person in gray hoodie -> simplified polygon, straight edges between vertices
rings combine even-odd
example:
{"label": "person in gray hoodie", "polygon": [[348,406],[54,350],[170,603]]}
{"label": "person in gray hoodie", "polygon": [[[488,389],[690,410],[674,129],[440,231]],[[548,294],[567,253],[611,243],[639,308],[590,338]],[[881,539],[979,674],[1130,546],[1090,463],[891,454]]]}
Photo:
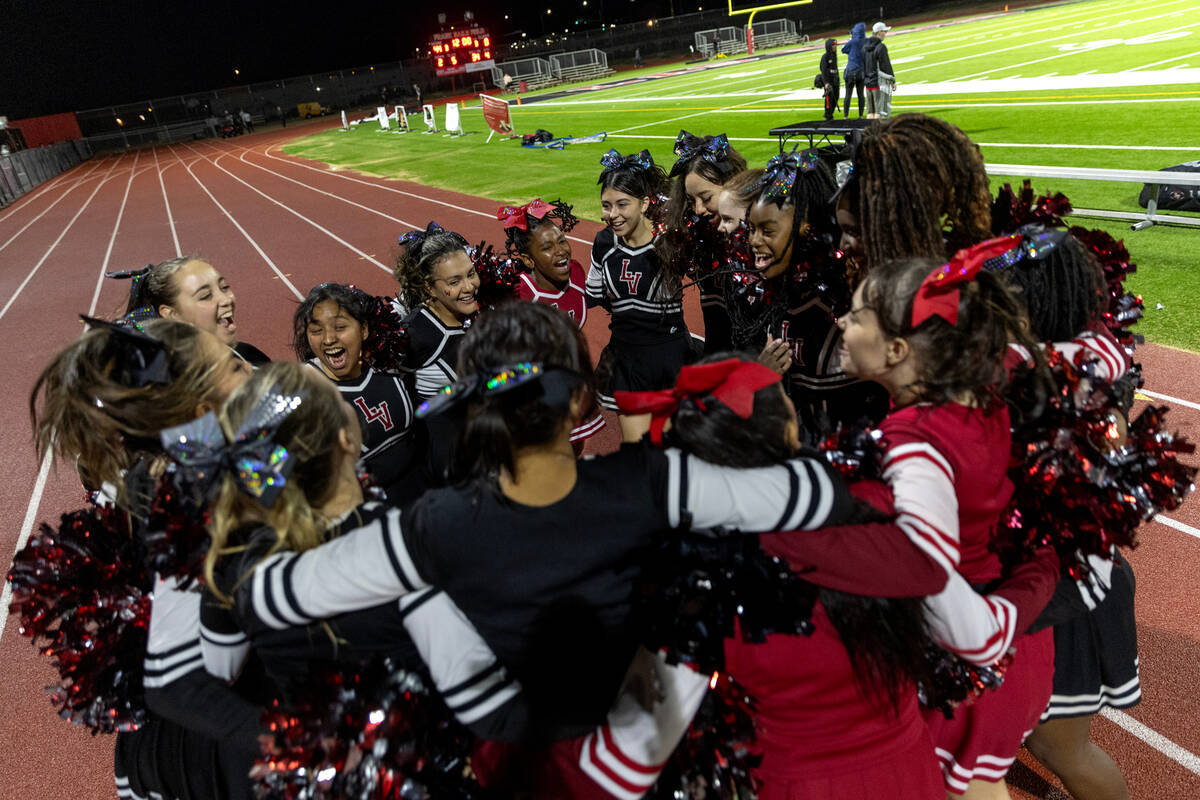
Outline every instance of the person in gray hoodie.
{"label": "person in gray hoodie", "polygon": [[854,25],[851,32],[851,38],[842,46],[842,52],[848,56],[844,75],[846,87],[844,118],[849,117],[852,96],[856,88],[858,97],[858,115],[860,119],[863,115],[864,103],[863,47],[866,41],[865,32],[866,28],[865,23],[859,22]]}
{"label": "person in gray hoodie", "polygon": [[896,83],[892,66],[887,48],[883,40],[891,29],[881,21],[873,25],[873,36],[867,39],[863,47],[863,68],[867,99],[867,119],[885,119],[890,116],[891,96]]}

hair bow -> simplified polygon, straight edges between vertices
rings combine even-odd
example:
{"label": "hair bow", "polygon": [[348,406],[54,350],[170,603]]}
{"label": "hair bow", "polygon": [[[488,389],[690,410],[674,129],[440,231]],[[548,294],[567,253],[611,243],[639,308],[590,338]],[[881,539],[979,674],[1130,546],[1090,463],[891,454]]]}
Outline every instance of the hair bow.
{"label": "hair bow", "polygon": [[913,301],[911,327],[915,328],[931,316],[939,316],[951,325],[957,324],[961,284],[973,281],[981,270],[1002,264],[1015,251],[1020,252],[1022,241],[1021,235],[1011,235],[988,240],[957,252],[950,262],[935,269],[928,274],[918,289]]}
{"label": "hair bow", "polygon": [[528,231],[528,216],[538,220],[544,219],[547,213],[552,212],[556,207],[538,198],[520,207],[504,206],[497,211],[497,219],[503,222],[503,229],[518,228],[523,231]]}
{"label": "hair bow", "polygon": [[769,159],[758,185],[760,187],[765,187],[764,196],[782,205],[790,196],[798,174],[814,169],[819,159],[814,151],[806,151],[800,155],[795,148],[788,154],[781,153]]}
{"label": "hair bow", "polygon": [[718,163],[726,159],[731,148],[726,134],[722,133],[705,140],[704,138],[695,136],[685,130],[680,130],[675,143],[674,150],[677,160],[670,173],[670,177],[674,177],[683,172],[694,158],[698,157],[711,163]]}
{"label": "hair bow", "polygon": [[227,440],[215,415],[211,412],[193,421],[160,431],[160,440],[165,450],[180,465],[175,478],[181,489],[189,489],[198,500],[210,502],[221,477],[227,472],[233,476],[240,490],[253,498],[264,508],[272,507],[285,486],[294,461],[287,448],[272,441],[280,425],[303,402],[304,396],[284,394],[273,387],[253,407],[231,442]]}
{"label": "hair bow", "polygon": [[400,245],[406,247],[411,247],[427,236],[437,233],[443,232],[444,228],[434,221],[430,221],[424,231],[418,230],[410,231],[399,236],[398,240]]}
{"label": "hair bow", "polygon": [[756,362],[747,362],[735,357],[717,362],[682,367],[674,388],[648,392],[614,392],[614,398],[621,411],[627,414],[652,414],[650,437],[655,444],[662,444],[662,433],[666,420],[675,413],[683,399],[692,398],[703,409],[701,397],[710,394],[744,420],[752,416],[754,395],[757,391],[782,380],[778,373]]}
{"label": "hair bow", "polygon": [[82,319],[91,327],[107,329],[113,334],[104,349],[102,358],[114,360],[112,375],[122,386],[134,389],[153,384],[166,385],[171,381],[168,352],[165,345],[160,341],[128,326],[81,315]]}
{"label": "hair bow", "polygon": [[617,150],[611,149],[601,157],[600,163],[603,167],[602,175],[614,170],[623,168],[649,170],[654,167],[653,159],[649,151],[645,149],[635,155],[622,156]]}
{"label": "hair bow", "polygon": [[570,401],[571,389],[580,377],[576,371],[569,368],[535,362],[521,362],[486,371],[479,372],[444,387],[418,407],[416,417],[421,418],[442,413],[475,396],[495,396],[538,380],[542,385],[543,395],[548,405],[561,406]]}
{"label": "hair bow", "polygon": [[154,264],[149,264],[141,269],[132,269],[105,273],[105,278],[118,279],[131,279],[129,307],[134,308],[143,305],[141,295],[146,275],[153,268]]}

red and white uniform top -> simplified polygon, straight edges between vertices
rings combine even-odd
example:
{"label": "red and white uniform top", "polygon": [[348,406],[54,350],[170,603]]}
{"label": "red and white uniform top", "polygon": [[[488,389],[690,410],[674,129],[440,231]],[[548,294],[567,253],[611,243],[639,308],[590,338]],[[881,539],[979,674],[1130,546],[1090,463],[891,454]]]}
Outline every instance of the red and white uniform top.
{"label": "red and white uniform top", "polygon": [[555,306],[565,313],[575,321],[578,327],[582,328],[586,320],[586,311],[585,286],[587,277],[580,263],[572,259],[569,266],[570,270],[567,286],[560,292],[546,292],[538,287],[531,273],[521,273],[518,289],[519,297],[523,300],[532,301]]}
{"label": "red and white uniform top", "polygon": [[[1132,367],[1132,360],[1125,350],[1106,329],[1100,328],[1093,331],[1086,331],[1068,342],[1053,342],[1048,345],[1074,363],[1082,359],[1095,361],[1097,366],[1097,375],[1102,379],[1111,381],[1119,378]],[[1023,362],[1030,360],[1030,352],[1020,344],[1010,343],[1004,364],[1010,372]]]}

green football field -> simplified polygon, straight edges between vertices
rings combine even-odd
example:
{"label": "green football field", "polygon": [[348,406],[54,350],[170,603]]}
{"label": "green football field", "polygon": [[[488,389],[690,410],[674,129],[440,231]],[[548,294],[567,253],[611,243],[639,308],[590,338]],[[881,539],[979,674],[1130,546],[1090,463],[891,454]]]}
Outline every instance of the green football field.
{"label": "green football field", "polygon": [[[1200,11],[1198,0],[1096,0],[999,13],[1000,4],[958,19],[907,25],[898,19],[887,40],[898,82],[892,113],[919,112],[939,116],[961,127],[979,144],[988,163],[1136,169],[1156,169],[1200,158]],[[298,139],[284,149],[289,153],[372,174],[405,179],[507,202],[524,202],[535,196],[571,201],[581,217],[599,220],[598,159],[610,146],[624,152],[648,148],[659,163],[671,164],[673,140],[681,127],[698,134],[725,133],[752,165],[761,165],[779,148],[769,128],[822,117],[821,93],[812,88],[825,35],[847,39],[847,31],[809,32],[815,40],[809,47],[768,51],[769,58],[734,57],[700,65],[662,65],[610,77],[620,85],[560,87],[526,95],[510,109],[517,133],[544,128],[560,137],[608,133],[605,142],[571,145],[560,151],[522,148],[518,141],[494,139],[489,143],[478,103],[467,103],[462,113],[463,129],[478,136],[383,135],[375,122]],[[1077,223],[1104,228],[1125,241],[1140,269],[1130,285],[1145,298],[1147,312],[1140,332],[1161,343],[1200,351],[1200,332],[1188,312],[1200,309],[1200,230],[1161,226],[1131,234],[1126,223],[1078,218]],[[1138,184],[1036,178],[1035,189],[1066,192],[1076,207],[1137,212]],[[994,185],[1021,178],[993,177]]]}

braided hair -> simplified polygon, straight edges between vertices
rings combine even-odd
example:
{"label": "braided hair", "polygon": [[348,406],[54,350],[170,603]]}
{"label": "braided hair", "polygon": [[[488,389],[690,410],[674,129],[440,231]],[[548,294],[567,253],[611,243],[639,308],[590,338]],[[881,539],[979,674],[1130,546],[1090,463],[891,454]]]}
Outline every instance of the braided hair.
{"label": "braided hair", "polygon": [[433,278],[433,270],[439,262],[457,252],[466,252],[469,246],[467,240],[459,234],[443,228],[431,221],[425,230],[402,235],[400,242],[402,250],[397,259],[394,274],[401,287],[404,303],[410,308],[414,308],[430,299],[429,286]]}
{"label": "braided hair", "polygon": [[898,115],[866,130],[855,153],[854,178],[858,183],[859,197],[856,210],[862,229],[862,241],[868,271],[892,259],[927,258],[943,261],[952,253],[990,237],[990,186],[979,149],[961,129],[945,121],[920,113]]}
{"label": "braided hair", "polygon": [[1047,230],[1040,225],[1026,225],[1019,232],[1027,238],[1048,235],[1056,241],[1048,249],[1044,258],[1037,259],[1025,258],[999,273],[1018,294],[1025,307],[1033,337],[1040,341],[1062,342],[1071,340],[1099,321],[1106,306],[1104,275],[1100,266],[1076,238],[1063,230]]}

